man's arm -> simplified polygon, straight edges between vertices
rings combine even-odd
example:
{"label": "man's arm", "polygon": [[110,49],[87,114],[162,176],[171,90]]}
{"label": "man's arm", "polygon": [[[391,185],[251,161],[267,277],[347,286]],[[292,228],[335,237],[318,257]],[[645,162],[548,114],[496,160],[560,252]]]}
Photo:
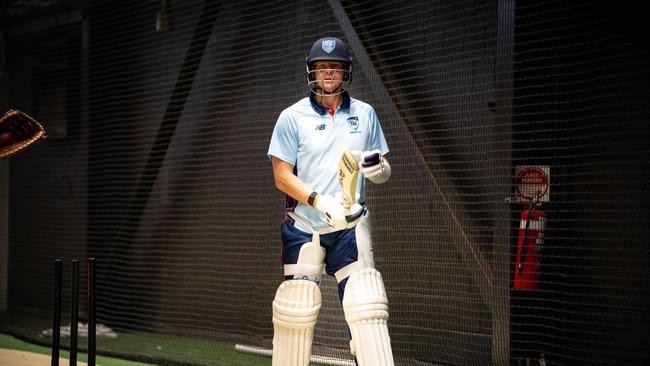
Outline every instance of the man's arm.
{"label": "man's arm", "polygon": [[272,161],[275,183],[277,188],[291,197],[299,201],[307,204],[309,196],[312,191],[302,180],[293,173],[294,164],[293,165],[273,156]]}
{"label": "man's arm", "polygon": [[[299,201],[309,205],[308,199],[313,190],[303,181],[293,173],[294,165],[286,162],[272,155],[272,162],[276,187],[281,191],[293,198]],[[322,195],[317,194],[314,200],[313,207],[318,210],[324,213],[327,221],[330,226],[337,228],[346,228],[350,225],[355,225],[360,216],[358,215],[349,215],[354,216],[354,220],[349,220],[345,213],[345,209],[339,199],[327,194]],[[357,204],[359,211],[362,207]]]}

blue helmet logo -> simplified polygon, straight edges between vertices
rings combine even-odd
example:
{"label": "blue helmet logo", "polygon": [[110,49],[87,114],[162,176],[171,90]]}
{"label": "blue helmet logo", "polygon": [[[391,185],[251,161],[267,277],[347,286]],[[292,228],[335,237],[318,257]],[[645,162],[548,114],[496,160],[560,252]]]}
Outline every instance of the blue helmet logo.
{"label": "blue helmet logo", "polygon": [[322,49],[327,53],[331,53],[336,47],[336,40],[330,39],[326,39],[328,40],[323,40],[322,45]]}

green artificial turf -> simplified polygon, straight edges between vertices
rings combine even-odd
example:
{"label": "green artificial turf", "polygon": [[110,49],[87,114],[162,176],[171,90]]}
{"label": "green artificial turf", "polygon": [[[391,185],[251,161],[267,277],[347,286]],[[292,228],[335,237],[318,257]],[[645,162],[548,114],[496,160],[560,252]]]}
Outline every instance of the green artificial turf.
{"label": "green artificial turf", "polygon": [[[4,334],[0,334],[0,349],[10,349],[30,352],[39,354],[50,355],[52,349],[46,347],[25,342],[9,335]],[[102,356],[97,356],[96,359],[97,364],[104,366],[150,366],[150,364],[143,363]],[[78,361],[85,362],[87,361],[87,354],[83,353],[78,353],[77,357]],[[60,352],[60,358],[69,359],[69,352],[62,350]]]}
{"label": "green artificial turf", "polygon": [[[136,331],[121,331],[116,338],[97,337],[97,363],[103,366],[131,366],[152,365],[162,363],[172,365],[221,366],[271,366],[271,357],[239,352],[234,349],[234,345],[205,339],[175,336]],[[14,349],[50,355],[49,337],[40,335],[42,330],[52,328],[48,320],[27,316],[15,316],[10,319],[3,319],[0,323],[5,330],[14,329],[20,329],[20,338],[35,343],[28,343],[7,334],[0,334],[0,348]],[[87,339],[80,337],[78,347],[80,351],[78,355],[78,360],[86,362],[88,355],[80,352],[85,350]],[[69,339],[62,337],[61,342],[61,358],[68,358]],[[323,366],[312,362],[310,366]]]}

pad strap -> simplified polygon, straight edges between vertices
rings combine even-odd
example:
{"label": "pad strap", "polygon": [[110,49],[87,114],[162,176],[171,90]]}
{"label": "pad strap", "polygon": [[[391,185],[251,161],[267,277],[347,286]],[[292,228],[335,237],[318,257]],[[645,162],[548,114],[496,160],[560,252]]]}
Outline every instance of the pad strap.
{"label": "pad strap", "polygon": [[361,259],[349,264],[336,271],[334,275],[336,278],[337,282],[340,282],[351,275],[352,273],[356,272],[360,272],[365,269],[374,267],[374,262],[366,261]]}

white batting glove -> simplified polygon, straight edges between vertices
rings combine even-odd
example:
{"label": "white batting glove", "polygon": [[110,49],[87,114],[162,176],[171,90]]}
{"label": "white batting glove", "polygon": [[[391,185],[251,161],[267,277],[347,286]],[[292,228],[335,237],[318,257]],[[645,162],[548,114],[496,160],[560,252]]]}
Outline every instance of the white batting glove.
{"label": "white batting glove", "polygon": [[377,184],[385,183],[390,178],[391,172],[391,168],[387,160],[383,158],[382,153],[378,150],[373,150],[369,151],[351,151],[359,163],[360,169],[364,177]]}
{"label": "white batting glove", "polygon": [[345,209],[342,203],[342,201],[330,195],[325,194],[323,195],[318,195],[316,202],[314,207],[318,210],[324,213],[327,221],[328,225],[336,229],[345,229],[347,225]]}
{"label": "white batting glove", "polygon": [[346,213],[346,218],[345,216],[346,224],[346,228],[351,228],[355,226],[358,222],[360,218],[364,216],[366,212],[366,208],[355,202]]}
{"label": "white batting glove", "polygon": [[345,215],[346,224],[346,228],[351,228],[355,226],[358,222],[361,217],[365,214],[366,208],[357,203],[360,196],[358,193],[355,193],[355,199],[353,200],[350,199],[348,194],[344,192],[336,192],[336,199],[345,207],[343,208],[349,207],[344,211]]}
{"label": "white batting glove", "polygon": [[355,193],[355,195],[354,199],[347,193],[349,192],[342,192],[342,191],[336,193],[335,198],[345,207],[350,207],[351,211],[352,209],[352,205],[358,202],[360,195],[359,193]]}

